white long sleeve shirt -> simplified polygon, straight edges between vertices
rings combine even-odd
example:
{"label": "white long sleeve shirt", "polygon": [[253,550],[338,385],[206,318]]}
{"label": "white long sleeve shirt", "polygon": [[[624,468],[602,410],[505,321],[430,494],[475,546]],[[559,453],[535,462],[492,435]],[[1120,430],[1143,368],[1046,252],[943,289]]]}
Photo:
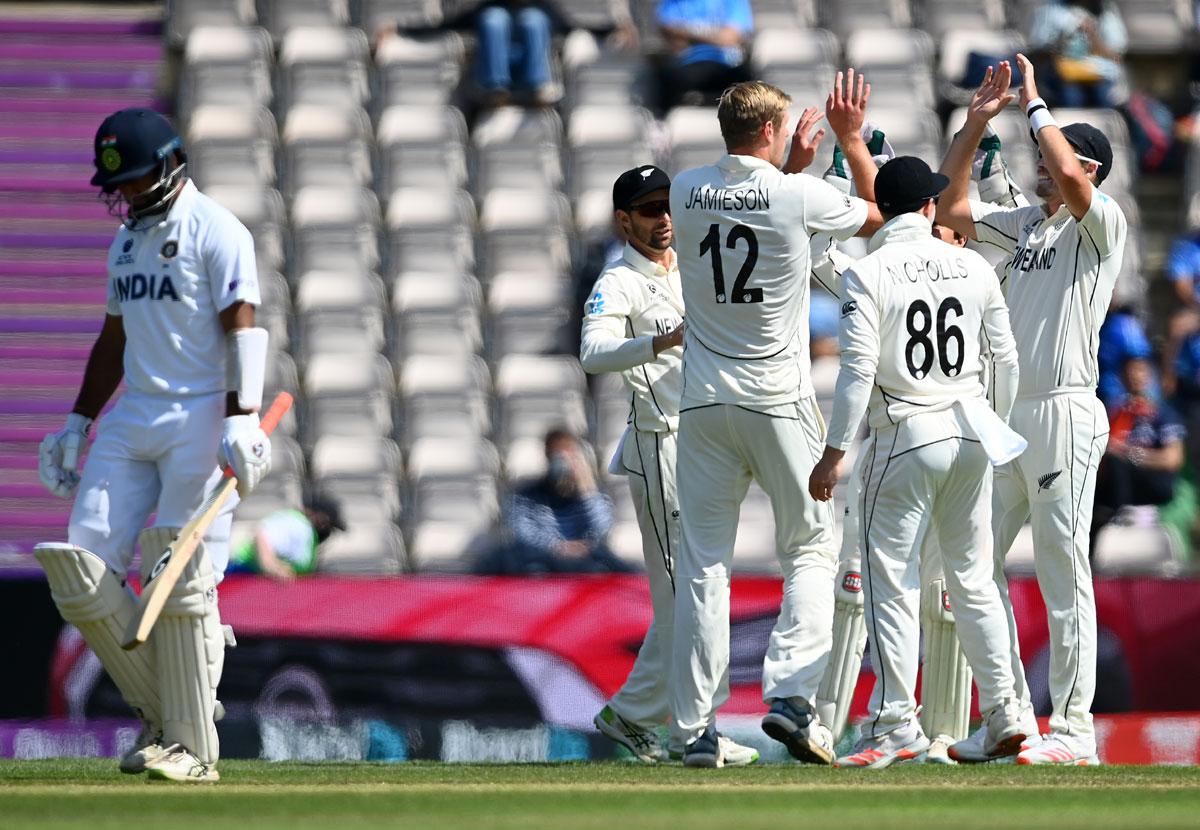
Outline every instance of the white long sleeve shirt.
{"label": "white long sleeve shirt", "polygon": [[996,273],[978,253],[948,245],[932,237],[930,220],[918,214],[905,214],[890,221],[871,238],[868,254],[843,274],[844,292],[839,335],[841,362],[827,443],[837,449],[848,449],[866,410],[870,427],[878,430],[916,414],[946,409],[965,399],[985,400],[982,351],[990,351],[994,364],[996,414],[1006,419],[1010,411],[1018,377],[1017,352]]}
{"label": "white long sleeve shirt", "polygon": [[672,252],[668,268],[649,260],[627,243],[621,257],[608,265],[598,278],[584,309],[580,353],[581,364],[588,373],[620,372],[632,399],[629,423],[636,429],[651,432],[672,432],[677,429],[682,381],[682,347],[674,347],[654,355],[653,337],[671,332],[682,322],[684,310],[679,272]]}

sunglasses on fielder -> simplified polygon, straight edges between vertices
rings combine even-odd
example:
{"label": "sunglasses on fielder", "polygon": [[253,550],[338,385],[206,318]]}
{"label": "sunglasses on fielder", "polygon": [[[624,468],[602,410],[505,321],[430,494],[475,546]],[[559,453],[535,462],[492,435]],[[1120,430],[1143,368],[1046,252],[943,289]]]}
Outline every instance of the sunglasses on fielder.
{"label": "sunglasses on fielder", "polygon": [[644,218],[657,218],[670,213],[670,205],[668,200],[656,200],[628,207],[628,212],[632,213],[636,213]]}

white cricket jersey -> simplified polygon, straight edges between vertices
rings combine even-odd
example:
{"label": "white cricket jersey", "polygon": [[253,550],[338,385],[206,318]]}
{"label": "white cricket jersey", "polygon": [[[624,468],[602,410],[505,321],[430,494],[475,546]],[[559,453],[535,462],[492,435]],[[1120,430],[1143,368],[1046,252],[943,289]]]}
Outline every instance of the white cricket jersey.
{"label": "white cricket jersey", "polygon": [[674,347],[654,355],[653,337],[673,331],[682,321],[684,310],[679,273],[673,251],[667,268],[648,259],[627,243],[621,257],[609,263],[598,278],[584,309],[580,354],[581,363],[588,373],[620,372],[633,397],[629,422],[635,429],[652,432],[672,432],[677,429],[682,379],[682,347]]}
{"label": "white cricket jersey", "polygon": [[1107,313],[1121,265],[1127,232],[1127,220],[1116,201],[1093,187],[1091,205],[1082,220],[1076,220],[1065,205],[1049,217],[1041,205],[1006,210],[990,204],[971,202],[977,238],[1011,254],[1002,282],[1020,355],[1020,397],[1040,396],[1067,389],[1095,389],[1098,379],[1097,355],[1099,330]]}
{"label": "white cricket jersey", "polygon": [[188,396],[226,391],[225,335],[217,315],[236,301],[261,304],[252,235],[231,212],[200,192],[189,179],[166,215],[131,228],[121,226],[108,252],[107,314],[122,316],[126,340],[123,375],[129,389],[143,393]]}
{"label": "white cricket jersey", "polygon": [[869,253],[843,274],[843,302],[839,335],[841,361],[836,398],[828,432],[828,445],[843,450],[850,446],[866,408],[870,427],[879,429],[919,413],[944,410],[963,399],[984,399],[982,350],[990,350],[1003,390],[997,390],[997,411],[1007,418],[1017,366],[1016,349],[998,279],[991,266],[978,253],[949,245],[931,236],[932,223],[921,214],[909,213],[893,218],[870,239]]}
{"label": "white cricket jersey", "polygon": [[785,174],[763,159],[727,154],[715,164],[683,171],[672,182],[670,198],[687,319],[681,409],[720,403],[770,407],[794,402],[813,393],[808,342],[810,236],[824,230],[840,240],[853,236],[867,219],[867,203],[806,174]]}

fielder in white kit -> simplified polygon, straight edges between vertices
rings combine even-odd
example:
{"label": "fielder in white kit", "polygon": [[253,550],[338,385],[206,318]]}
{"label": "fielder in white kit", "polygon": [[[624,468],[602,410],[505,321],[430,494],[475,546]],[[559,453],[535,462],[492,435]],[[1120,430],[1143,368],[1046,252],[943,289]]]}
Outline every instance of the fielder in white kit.
{"label": "fielder in white kit", "polygon": [[[1060,129],[1037,92],[1033,67],[1023,55],[1017,55],[1023,80],[1019,99],[1039,148],[1037,192],[1043,205],[1005,210],[966,199],[971,153],[988,122],[1010,102],[1011,67],[1005,62],[985,79],[969,107],[966,126],[952,144],[942,168],[952,181],[938,206],[938,220],[972,238],[991,244],[1012,255],[1003,284],[1020,356],[1021,380],[1010,423],[1031,442],[1024,457],[997,471],[994,497],[995,577],[1006,606],[1013,647],[1010,656],[1026,724],[1034,723],[1029,691],[1023,680],[1015,624],[1003,571],[1003,560],[1025,520],[1032,522],[1037,579],[1047,608],[1050,637],[1051,735],[1039,742],[1030,741],[1017,760],[1025,764],[1096,764],[1096,743],[1090,710],[1095,690],[1097,647],[1095,600],[1089,558],[1089,533],[1098,464],[1105,451],[1109,426],[1105,410],[1096,396],[1098,332],[1106,316],[1122,261],[1128,224],[1117,202],[1097,189],[1114,165],[1111,145],[1099,130],[1080,122]],[[978,735],[951,748],[951,756],[962,761],[983,761]]]}
{"label": "fielder in white kit", "polygon": [[[631,397],[629,422],[609,471],[627,476],[641,534],[654,618],[625,684],[593,720],[599,732],[630,750],[640,761],[652,763],[668,760],[672,753],[662,745],[656,731],[668,718],[667,686],[673,633],[674,603],[673,564],[680,545],[676,471],[676,446],[682,378],[683,300],[675,254],[669,200],[670,178],[664,171],[650,164],[624,172],[613,185],[614,217],[627,241],[621,257],[609,263],[597,280],[585,307],[579,360],[587,373],[620,372]],[[722,750],[728,765],[745,765],[758,760],[758,752],[721,735]]]}
{"label": "fielder in white kit", "polygon": [[[254,326],[254,309],[261,302],[251,233],[229,212],[202,194],[184,174],[186,161],[181,140],[167,120],[149,109],[126,109],[107,118],[96,133],[94,185],[100,186],[114,215],[126,214],[109,251],[106,318],[87,364],[79,395],[63,430],[47,436],[40,447],[39,472],[48,489],[65,498],[78,490],[65,543],[42,543],[35,550],[63,619],[77,627],[144,725],[136,743],[121,759],[121,771],[176,781],[217,781],[216,696],[229,630],[221,626],[215,588],[228,563],[233,498],[213,524],[170,595],[147,645],[126,652],[119,644],[136,607],[126,583],[136,537],[141,548],[143,585],[159,551],[165,550],[221,478],[219,462],[232,465],[242,497],[270,470],[270,443],[259,426],[268,332]],[[128,389],[104,420],[80,476],[79,466],[92,424],[124,376]],[[156,513],[155,526],[142,531],[149,514]]]}
{"label": "fielder in white kit", "polygon": [[[941,553],[933,534],[927,534],[920,556],[923,651],[919,723],[931,743],[925,757],[926,762],[953,764],[947,749],[968,735],[972,684],[971,669],[961,649],[941,567]],[[869,454],[862,452],[847,482],[846,501],[835,600],[833,643],[830,658],[815,701],[817,712],[837,741],[845,728],[861,670],[866,641],[860,544],[861,538],[858,506],[863,468]],[[1010,207],[1028,205],[1001,158],[1001,140],[989,129],[975,154],[971,170],[982,200]],[[813,278],[840,301],[842,297],[842,276],[855,262],[836,249],[831,240],[814,237]],[[879,167],[895,156],[882,133],[865,124],[863,133]],[[932,236],[958,248],[966,246],[966,238],[952,229],[934,223]],[[845,192],[852,192],[850,181],[838,164],[835,150],[835,160],[824,179]]]}
{"label": "fielder in white kit", "polygon": [[[871,698],[871,714],[856,752],[837,761],[838,766],[878,768],[921,758],[930,745],[917,720],[916,699],[921,581],[918,553],[927,533],[936,534],[942,553],[946,585],[956,613],[959,637],[976,676],[993,756],[1016,754],[1022,740],[999,591],[992,580],[990,546],[990,464],[1006,463],[1024,448],[1024,441],[1003,423],[1017,381],[1017,357],[997,277],[985,260],[974,252],[948,246],[931,236],[934,200],[948,182],[916,157],[900,157],[885,164],[875,182],[875,194],[887,223],[870,241],[870,253],[844,274],[844,298],[840,328],[841,366],[827,446],[810,479],[810,494],[817,500],[831,500],[841,461],[865,412],[872,430],[859,508],[867,627],[877,679]],[[992,354],[999,416],[988,405],[982,380],[984,350]]]}
{"label": "fielder in white kit", "polygon": [[[832,510],[808,497],[804,487],[825,435],[811,382],[807,329],[811,235],[824,231],[842,239],[873,232],[881,220],[872,203],[845,195],[813,176],[783,172],[789,96],[766,83],[750,82],[731,86],[721,97],[717,112],[728,153],[715,164],[681,172],[672,184],[670,201],[687,314],[680,421],[678,473],[682,544],[676,563],[676,623],[671,681],[672,740],[683,745],[686,765],[718,767],[724,764],[713,717],[725,698],[729,655],[729,578],[740,505],[753,478],[772,500],[784,587],[781,611],[769,640],[763,675],[763,699],[772,706],[762,728],[802,761],[830,763],[833,741],[811,706],[829,653],[836,557]],[[860,132],[869,91],[851,70],[845,95],[840,72],[825,113],[841,143],[862,192],[868,192],[875,168]],[[794,146],[807,142],[807,119],[802,119]]]}

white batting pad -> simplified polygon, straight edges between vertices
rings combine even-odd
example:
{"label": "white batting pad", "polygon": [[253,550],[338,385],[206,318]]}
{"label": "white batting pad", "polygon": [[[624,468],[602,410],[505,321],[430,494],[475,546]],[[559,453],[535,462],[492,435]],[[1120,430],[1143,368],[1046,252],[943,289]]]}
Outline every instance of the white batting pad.
{"label": "white batting pad", "polygon": [[[866,641],[863,598],[861,591],[861,579],[856,572],[843,571],[837,588],[834,615],[832,647],[829,660],[818,691],[815,707],[822,723],[829,727],[836,743],[845,729],[861,668]],[[857,579],[858,592],[844,590],[848,576]]]}
{"label": "white batting pad", "polygon": [[[215,579],[207,552],[201,542],[166,602],[148,642],[156,654],[162,702],[164,745],[180,743],[206,764],[215,763],[220,755],[215,724],[216,688],[222,670],[226,640],[217,609]],[[154,527],[143,531],[138,537],[142,550],[162,552],[178,534],[179,528]],[[158,556],[143,557],[143,580]]]}
{"label": "white batting pad", "polygon": [[135,599],[99,557],[84,549],[65,543],[43,543],[35,547],[34,554],[45,570],[53,598],[64,620],[76,626],[115,683],[125,700],[151,728],[157,730],[161,724],[162,718],[154,654],[151,649],[143,648],[126,651],[121,648],[124,633],[136,611]]}
{"label": "white batting pad", "polygon": [[921,696],[922,707],[919,719],[926,735],[932,739],[942,735],[960,741],[967,736],[970,712],[972,673],[956,634],[956,624],[945,590],[945,580],[939,579],[926,584],[921,596],[922,624],[925,639],[924,664],[922,669]]}

